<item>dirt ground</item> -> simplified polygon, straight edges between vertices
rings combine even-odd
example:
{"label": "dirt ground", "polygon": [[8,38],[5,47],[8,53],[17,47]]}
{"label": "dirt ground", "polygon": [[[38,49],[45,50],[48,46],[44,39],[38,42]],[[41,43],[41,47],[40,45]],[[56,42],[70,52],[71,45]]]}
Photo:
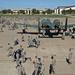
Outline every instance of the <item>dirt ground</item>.
{"label": "dirt ground", "polygon": [[[22,28],[20,26],[19,29],[13,30],[8,30],[8,27],[6,27],[2,30],[4,30],[4,32],[0,32],[0,75],[18,75],[18,72],[16,68],[15,69],[16,63],[15,61],[14,63],[12,57],[7,57],[7,55],[8,51],[7,53],[8,43],[9,43],[13,46],[12,36],[13,37],[17,37],[19,40],[19,45],[15,46],[14,45],[14,50],[16,50],[20,48],[20,45],[22,45],[24,49],[25,49],[27,54],[26,53],[26,57],[31,57],[32,59],[32,61],[27,60],[25,63],[22,63],[23,67],[24,66],[26,74],[28,75],[32,75],[32,73],[34,69],[33,61],[35,60],[36,61],[35,57],[36,55],[41,56],[43,57],[44,61],[45,70],[44,74],[47,75],[49,75],[49,67],[51,63],[51,55],[55,54],[56,56],[56,65],[55,70],[56,74],[54,75],[75,75],[75,39],[71,39],[71,37],[70,36],[66,36],[65,39],[65,40],[60,39],[62,38],[39,38],[39,39],[41,42],[40,46],[37,48],[34,47],[28,48],[27,41],[28,36],[32,36],[34,38],[38,36],[37,34],[24,34],[25,42],[21,42],[21,36],[20,32],[22,32]],[[68,58],[69,48],[70,48],[74,48],[73,52],[72,63],[70,66],[66,61],[67,56]],[[69,18],[68,24],[75,23],[75,18]],[[27,31],[28,32],[37,32],[37,30],[32,28],[28,28]],[[64,19],[60,19],[60,21],[64,23],[65,19],[63,18]],[[51,21],[55,20],[53,19],[55,18],[51,19]]]}

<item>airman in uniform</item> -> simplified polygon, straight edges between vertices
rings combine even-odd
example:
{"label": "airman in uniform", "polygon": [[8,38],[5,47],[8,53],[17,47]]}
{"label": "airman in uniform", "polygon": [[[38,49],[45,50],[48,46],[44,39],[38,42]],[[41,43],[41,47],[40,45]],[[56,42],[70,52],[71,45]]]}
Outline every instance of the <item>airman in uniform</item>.
{"label": "airman in uniform", "polygon": [[24,40],[24,36],[25,35],[21,34],[22,38],[21,37],[23,43]]}
{"label": "airman in uniform", "polygon": [[73,35],[72,34],[72,31],[70,27],[69,32],[69,36]]}
{"label": "airman in uniform", "polygon": [[44,29],[43,32],[43,36],[45,36],[46,31]]}
{"label": "airman in uniform", "polygon": [[27,32],[26,31],[26,29],[24,25],[22,29],[23,33]]}
{"label": "airman in uniform", "polygon": [[18,44],[19,44],[19,42],[18,38],[12,38],[14,42],[14,46]]}
{"label": "airman in uniform", "polygon": [[26,51],[24,49],[21,54],[21,56],[23,60],[23,62],[27,61],[25,60],[26,56]]}
{"label": "airman in uniform", "polygon": [[43,66],[44,65],[44,61],[43,58],[38,58],[38,62],[40,65],[40,62]]}
{"label": "airman in uniform", "polygon": [[12,51],[12,55],[13,61],[17,60],[15,58],[15,50]]}
{"label": "airman in uniform", "polygon": [[40,70],[39,75],[44,75],[44,72],[45,68],[43,64],[41,62],[39,68],[40,66]]}
{"label": "airman in uniform", "polygon": [[33,62],[34,66],[35,70],[34,69],[33,75],[38,75],[38,70],[39,64],[34,61]]}
{"label": "airman in uniform", "polygon": [[37,49],[38,47],[38,40],[36,36],[35,41],[36,39],[35,43]]}
{"label": "airman in uniform", "polygon": [[54,56],[51,57],[52,61],[52,71],[55,75],[55,70],[56,60]]}
{"label": "airman in uniform", "polygon": [[75,34],[75,27],[72,28],[74,29],[72,29],[74,34]]}
{"label": "airman in uniform", "polygon": [[20,47],[21,52],[24,50],[21,44]]}
{"label": "airman in uniform", "polygon": [[27,39],[28,45],[29,48],[31,45],[31,39],[29,35],[28,37],[28,41]]}
{"label": "airman in uniform", "polygon": [[21,63],[21,60],[19,64],[16,68],[18,69],[18,75],[26,75],[25,70]]}
{"label": "airman in uniform", "polygon": [[75,39],[75,27],[73,27],[72,31],[73,29],[72,38]]}
{"label": "airman in uniform", "polygon": [[63,31],[62,38],[64,41],[65,37],[65,31]]}
{"label": "airman in uniform", "polygon": [[72,54],[72,49],[70,47],[69,51],[68,60],[69,60],[69,64],[72,64],[72,58],[73,52]]}
{"label": "airman in uniform", "polygon": [[40,41],[36,36],[36,40],[37,48],[40,44]]}
{"label": "airman in uniform", "polygon": [[16,64],[19,65],[19,61],[20,63],[19,58],[20,56],[18,52],[16,52]]}
{"label": "airman in uniform", "polygon": [[3,27],[1,27],[1,32],[3,32]]}
{"label": "airman in uniform", "polygon": [[13,47],[9,44],[11,43],[8,43],[8,47],[9,46],[7,50],[8,52],[8,56],[11,56],[12,54]]}

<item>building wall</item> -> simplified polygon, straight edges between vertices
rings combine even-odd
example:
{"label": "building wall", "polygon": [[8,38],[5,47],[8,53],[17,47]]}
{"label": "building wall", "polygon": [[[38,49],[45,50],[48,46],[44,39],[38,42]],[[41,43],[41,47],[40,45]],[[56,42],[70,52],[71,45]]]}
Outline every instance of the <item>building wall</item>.
{"label": "building wall", "polygon": [[75,7],[70,8],[74,10],[75,10]]}
{"label": "building wall", "polygon": [[71,8],[64,8],[64,10],[69,10]]}
{"label": "building wall", "polygon": [[57,14],[57,9],[54,9],[54,13]]}
{"label": "building wall", "polygon": [[69,10],[71,8],[73,10],[75,10],[75,6],[73,7],[74,6],[70,7],[59,7],[55,9],[54,8],[54,13],[57,14],[62,14],[62,11],[65,10]]}
{"label": "building wall", "polygon": [[56,14],[58,14],[58,9],[55,9],[54,12]]}
{"label": "building wall", "polygon": [[60,14],[62,14],[62,11],[65,9],[60,9]]}

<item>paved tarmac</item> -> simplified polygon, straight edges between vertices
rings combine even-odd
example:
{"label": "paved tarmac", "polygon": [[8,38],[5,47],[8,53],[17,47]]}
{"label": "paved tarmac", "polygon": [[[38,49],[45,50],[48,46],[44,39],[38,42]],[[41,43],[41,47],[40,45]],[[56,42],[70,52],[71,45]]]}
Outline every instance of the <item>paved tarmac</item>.
{"label": "paved tarmac", "polygon": [[[21,45],[22,45],[24,49],[25,49],[27,53],[26,57],[31,57],[32,59],[32,61],[27,60],[26,63],[22,63],[25,69],[27,75],[32,75],[32,73],[34,69],[33,61],[35,60],[36,61],[35,57],[36,55],[39,56],[43,57],[44,61],[45,69],[45,75],[49,75],[49,67],[51,63],[51,55],[55,54],[56,56],[56,71],[55,69],[56,74],[54,75],[75,75],[75,39],[71,39],[71,37],[70,36],[66,36],[65,40],[63,40],[60,38],[39,38],[41,42],[40,46],[37,48],[33,47],[31,48],[27,48],[27,39],[29,35],[33,37],[34,38],[38,36],[37,34],[24,34],[25,40],[25,42],[21,42],[21,36],[20,32],[22,32],[22,28],[21,28],[14,30],[8,30],[7,26],[5,29],[4,27],[4,32],[0,32],[0,75],[18,75],[17,69],[15,68],[16,64],[16,62],[13,62],[13,61],[12,57],[7,57],[7,55],[8,51],[7,53],[8,44],[9,42],[12,46],[13,44],[12,37],[17,37],[19,40],[20,44],[16,46],[14,46],[14,50],[17,50],[20,46]],[[74,48],[73,53],[72,63],[70,66],[66,61],[67,56],[68,58],[69,49],[70,48]],[[30,32],[37,32],[37,30],[32,28],[28,28],[27,31]]]}

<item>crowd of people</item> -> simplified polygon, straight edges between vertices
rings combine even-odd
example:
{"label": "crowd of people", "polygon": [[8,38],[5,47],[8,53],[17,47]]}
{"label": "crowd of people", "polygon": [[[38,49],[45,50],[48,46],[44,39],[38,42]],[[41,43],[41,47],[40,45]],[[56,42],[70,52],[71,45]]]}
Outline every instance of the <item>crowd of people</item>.
{"label": "crowd of people", "polygon": [[[32,74],[33,75],[45,75],[44,70],[45,72],[45,66],[43,57],[35,56],[36,61],[32,61],[32,58],[30,57],[26,57],[26,53],[27,55],[26,51],[22,46],[22,44],[21,46],[18,38],[17,37],[13,37],[12,39],[14,44],[13,45],[12,47],[10,43],[8,43],[8,50],[7,48],[8,54],[7,53],[8,58],[10,55],[15,63],[16,61],[16,68],[18,71],[18,75],[27,75],[24,67],[22,64],[23,62],[24,64],[27,60],[31,60],[29,61],[33,62],[34,66],[34,70]],[[35,37],[34,39],[32,36],[28,36],[27,42],[28,46],[27,47],[29,48],[34,47],[38,48],[40,46],[40,42],[39,38]],[[56,65],[56,57],[55,59],[56,55],[52,55],[51,58],[51,63],[49,67],[49,74],[53,74],[51,73],[55,74],[56,73],[56,69],[55,71],[56,67],[55,69]],[[68,58],[66,58],[66,62],[69,64],[72,64],[72,59],[73,51],[72,50],[74,49],[70,48],[69,51]],[[8,25],[9,30],[14,30],[18,28],[18,27],[14,21],[14,24],[13,22],[11,26],[11,22],[7,21],[6,21]],[[73,35],[71,36],[75,38],[75,28],[71,29],[73,30],[69,29],[69,35]],[[1,29],[2,33],[3,31],[3,29],[5,20],[3,19],[0,23],[2,24]],[[25,42],[24,34],[22,32],[21,37],[21,41],[24,42]],[[17,46],[15,45],[20,45],[20,47],[19,49],[15,50],[14,51],[14,46]],[[45,36],[45,31],[43,31],[43,36]],[[65,32],[64,34],[63,32],[63,37],[62,38],[64,39]]]}
{"label": "crowd of people", "polygon": [[69,32],[69,36],[72,36],[70,37],[75,39],[75,27],[74,27],[71,29],[70,27]]}
{"label": "crowd of people", "polygon": [[[19,49],[15,51],[14,49],[10,44],[9,42],[8,44],[8,50],[7,48],[8,52],[8,55],[6,56],[12,56],[14,62],[15,60],[16,62],[16,69],[18,70],[18,74],[21,75],[26,75],[25,69],[23,65],[21,64],[26,62],[26,60],[31,60],[29,61],[33,62],[34,66],[34,70],[32,74],[33,75],[45,75],[45,71],[44,73],[45,69],[45,67],[44,60],[42,56],[41,57],[39,56],[35,56],[36,61],[32,61],[32,58],[30,57],[26,57],[26,52],[22,46],[21,44]],[[49,67],[49,74],[55,74],[56,72],[56,67],[55,69],[56,65],[56,55],[52,55],[51,58],[51,63]],[[68,58],[66,58],[66,62],[69,64],[72,64],[73,48],[70,48],[69,51]]]}
{"label": "crowd of people", "polygon": [[[20,45],[20,48],[16,50],[14,50],[14,46],[15,46],[21,43],[19,43],[19,39],[15,37],[15,38],[12,38],[13,42],[14,43],[12,47],[10,43],[8,43],[8,48],[7,51],[8,51],[8,53],[7,56],[9,57],[10,55],[12,57],[13,61],[15,61],[16,62],[16,69],[18,70],[18,73],[19,75],[26,75],[26,73],[25,70],[23,66],[22,63],[24,63],[28,60],[32,61],[31,57],[26,57],[26,50],[22,47],[22,45]],[[44,67],[44,61],[43,61],[43,58],[41,58],[39,56],[35,56],[35,59],[37,59],[37,62],[36,61],[33,61],[33,64],[34,64],[34,70],[33,72],[32,75],[43,75],[45,69],[45,67]],[[36,37],[35,38],[32,38],[32,37],[28,36],[27,42],[28,42],[28,48],[34,46],[35,47],[38,48],[39,45],[40,45],[40,40]],[[24,42],[25,39],[24,39],[24,35],[23,34],[21,34],[21,41]],[[35,45],[35,46],[34,45]]]}
{"label": "crowd of people", "polygon": [[37,49],[40,44],[40,41],[37,37],[35,38],[28,36],[28,47],[29,47],[35,46]]}

